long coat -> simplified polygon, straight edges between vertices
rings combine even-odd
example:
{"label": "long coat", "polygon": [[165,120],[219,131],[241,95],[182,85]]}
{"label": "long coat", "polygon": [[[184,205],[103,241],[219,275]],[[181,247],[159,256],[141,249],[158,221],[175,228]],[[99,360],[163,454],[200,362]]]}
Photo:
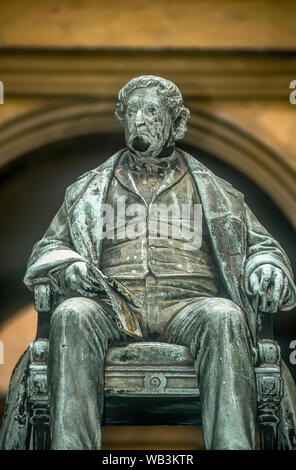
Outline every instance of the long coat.
{"label": "long coat", "polygon": [[[228,297],[245,311],[254,344],[257,343],[258,326],[257,303],[248,290],[248,278],[255,268],[266,263],[279,267],[283,270],[289,281],[289,293],[281,310],[291,310],[296,304],[296,289],[289,259],[280,245],[259,222],[245,203],[243,195],[228,183],[215,175],[193,157],[178,149],[186,160],[199,194],[220,278]],[[54,275],[66,266],[76,261],[90,261],[99,268],[102,250],[102,239],[98,235],[98,215],[101,205],[105,202],[109,185],[117,163],[125,148],[114,155],[97,168],[84,174],[66,190],[64,202],[43,238],[34,245],[24,281],[28,288],[33,290],[35,284],[49,282],[56,291],[61,291]],[[23,448],[26,425],[26,412],[24,390],[24,378],[28,360],[26,351],[13,373],[7,400],[5,416],[0,435],[0,447],[5,448],[15,448]],[[280,406],[279,446],[283,448],[296,448],[296,394],[295,385],[287,367],[282,360],[282,374],[284,381],[284,396]],[[117,310],[118,324],[127,331],[125,312]],[[22,403],[23,420],[12,419],[16,416],[15,405],[17,401],[18,417]],[[128,334],[139,336],[138,327],[135,320],[135,329],[129,327]],[[19,420],[23,425],[18,425]],[[13,436],[18,436],[17,441]]]}

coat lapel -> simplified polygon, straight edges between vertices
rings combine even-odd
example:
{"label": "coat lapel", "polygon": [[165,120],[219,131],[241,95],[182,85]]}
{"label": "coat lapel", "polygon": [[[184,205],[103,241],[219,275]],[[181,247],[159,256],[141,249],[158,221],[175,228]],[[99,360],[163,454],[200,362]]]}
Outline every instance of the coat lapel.
{"label": "coat lapel", "polygon": [[[98,214],[102,214],[103,205],[106,199],[107,193],[116,164],[120,156],[122,151],[119,151],[105,162],[105,163],[93,171],[93,176],[88,183],[83,189],[81,195],[73,208],[69,219],[73,241],[78,252],[83,255],[99,268],[100,263],[102,242],[101,232],[102,230],[101,218]],[[81,184],[83,187],[83,182]],[[78,179],[77,184],[79,183]]]}
{"label": "coat lapel", "polygon": [[198,190],[199,192],[205,220],[207,224],[217,263],[220,269],[220,273],[231,299],[240,306],[244,306],[244,302],[241,297],[241,290],[243,270],[245,261],[246,241],[246,226],[241,215],[243,212],[243,197],[229,185],[229,191],[219,184],[216,177],[205,167],[195,159],[188,154],[184,154]]}

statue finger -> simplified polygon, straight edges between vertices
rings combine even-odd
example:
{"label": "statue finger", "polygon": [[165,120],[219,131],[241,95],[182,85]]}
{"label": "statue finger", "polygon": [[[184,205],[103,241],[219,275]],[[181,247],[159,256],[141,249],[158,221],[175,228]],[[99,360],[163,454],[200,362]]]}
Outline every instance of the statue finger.
{"label": "statue finger", "polygon": [[278,306],[278,302],[274,302],[270,303],[265,311],[268,311],[270,313],[275,313],[277,312],[279,308]]}
{"label": "statue finger", "polygon": [[73,264],[73,270],[76,275],[80,277],[86,277],[87,273],[87,271],[86,266],[84,262],[77,262]]}
{"label": "statue finger", "polygon": [[272,313],[276,313],[277,312],[279,308],[278,303],[278,301],[273,301],[269,303],[268,308],[268,312]]}
{"label": "statue finger", "polygon": [[88,297],[91,292],[80,287],[81,288],[76,288],[76,292],[81,296],[84,297]]}
{"label": "statue finger", "polygon": [[265,293],[263,294],[261,294],[260,299],[261,299],[260,306],[260,310],[264,312],[268,311],[267,310],[267,294]]}
{"label": "statue finger", "polygon": [[261,273],[261,279],[260,283],[259,292],[260,295],[264,293],[267,289],[271,280],[272,270],[272,266],[268,265],[264,265],[262,268]]}
{"label": "statue finger", "polygon": [[102,285],[98,280],[91,278],[90,279],[90,283],[94,290],[99,291],[103,292],[104,291],[104,287]]}
{"label": "statue finger", "polygon": [[284,276],[282,271],[280,270],[276,270],[275,273],[273,280],[274,285],[273,290],[273,302],[278,305],[278,304],[281,294],[284,284]]}
{"label": "statue finger", "polygon": [[279,308],[281,307],[285,300],[285,298],[287,294],[289,286],[289,282],[287,277],[285,275],[284,278],[284,282],[282,290],[279,301]]}
{"label": "statue finger", "polygon": [[270,283],[269,287],[266,292],[267,303],[270,304],[272,303],[274,299],[273,298],[273,287]]}
{"label": "statue finger", "polygon": [[83,289],[84,291],[89,292],[93,292],[99,290],[90,282],[92,281],[82,280],[81,279],[80,285]]}
{"label": "statue finger", "polygon": [[85,291],[90,289],[91,288],[91,284],[90,284],[84,279],[80,276],[75,275],[77,274],[72,274],[68,277],[67,282],[68,286],[74,291],[77,292],[82,295],[84,293],[85,295]]}
{"label": "statue finger", "polygon": [[258,274],[255,270],[251,275],[249,279],[249,284],[252,292],[255,296],[259,291],[260,283]]}
{"label": "statue finger", "polygon": [[76,275],[76,274],[72,273],[74,274],[71,274],[71,275],[67,277],[66,281],[68,285],[72,288],[75,288],[78,284],[78,279]]}

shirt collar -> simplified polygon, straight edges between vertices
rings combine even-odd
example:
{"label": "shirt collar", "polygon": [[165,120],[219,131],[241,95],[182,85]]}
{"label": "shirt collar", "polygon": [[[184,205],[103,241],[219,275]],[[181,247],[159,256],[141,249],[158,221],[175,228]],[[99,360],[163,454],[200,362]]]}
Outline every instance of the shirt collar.
{"label": "shirt collar", "polygon": [[[187,166],[183,159],[182,155],[176,150],[168,157],[164,157],[160,159],[149,159],[149,164],[153,165],[151,172],[156,171],[162,179],[161,183],[157,191],[156,196],[161,192],[179,181],[187,171]],[[141,173],[150,174],[150,166],[148,170],[147,160],[140,162],[133,157],[131,155],[127,150],[120,159],[115,170],[115,175],[122,185],[134,192],[140,195],[135,180],[136,176],[141,177]]]}
{"label": "shirt collar", "polygon": [[166,157],[158,158],[144,158],[136,157],[127,150],[125,157],[126,158],[125,162],[128,167],[130,171],[141,172],[154,173],[163,176],[167,173],[173,170],[177,172],[181,171],[182,163],[183,163],[181,157],[175,149],[172,154]]}

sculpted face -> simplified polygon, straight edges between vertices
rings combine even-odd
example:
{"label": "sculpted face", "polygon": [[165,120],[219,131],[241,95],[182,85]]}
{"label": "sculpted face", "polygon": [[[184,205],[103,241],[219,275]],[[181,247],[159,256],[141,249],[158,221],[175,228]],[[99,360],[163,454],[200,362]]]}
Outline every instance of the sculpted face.
{"label": "sculpted face", "polygon": [[168,144],[173,139],[172,134],[172,121],[170,113],[162,100],[155,87],[150,87],[146,88],[138,88],[131,93],[128,99],[124,119],[125,136],[127,147],[135,154],[139,156],[148,158],[155,157],[160,153],[164,146]]}

